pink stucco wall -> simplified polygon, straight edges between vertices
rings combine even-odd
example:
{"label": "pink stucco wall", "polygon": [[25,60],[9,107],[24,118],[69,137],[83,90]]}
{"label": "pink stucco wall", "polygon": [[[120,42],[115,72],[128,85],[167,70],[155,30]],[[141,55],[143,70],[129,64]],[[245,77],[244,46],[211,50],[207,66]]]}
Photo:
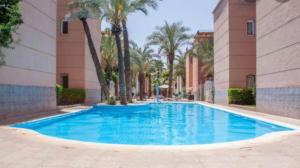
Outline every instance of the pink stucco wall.
{"label": "pink stucco wall", "polygon": [[13,44],[14,49],[5,49],[4,51],[6,64],[0,67],[0,84],[7,84],[31,86],[41,86],[54,87],[55,83],[56,47],[55,41],[56,37],[55,24],[56,26],[56,1],[52,0],[46,0],[43,2],[32,0],[26,0],[21,3],[24,24],[22,24],[15,35],[15,39],[17,43]]}
{"label": "pink stucco wall", "polygon": [[300,118],[300,27],[300,0],[290,0],[284,3],[272,0],[257,1],[257,109],[263,112],[286,116],[296,118]]}
{"label": "pink stucco wall", "polygon": [[248,20],[256,20],[255,3],[249,3],[244,1],[236,0],[221,0],[214,11],[214,47],[214,52],[215,62],[214,68],[215,72],[214,76],[215,88],[215,103],[228,104],[227,92],[228,88],[234,87],[241,88],[246,88],[246,75],[256,75],[256,41],[255,36],[248,36],[246,30],[246,25]]}
{"label": "pink stucco wall", "polygon": [[[69,78],[69,88],[80,88],[86,90],[86,103],[95,103],[100,101],[100,85],[97,78],[94,64],[90,54],[90,52],[85,34],[82,25],[80,21],[73,21],[69,22],[69,34],[61,34],[61,23],[67,13],[69,12],[67,3],[72,0],[66,0],[58,2],[57,29],[57,66],[57,83],[61,83],[61,76],[64,74],[68,74]],[[100,25],[100,21],[96,20],[88,19],[88,22],[93,40],[95,46],[97,50],[98,56],[100,57],[101,30]]]}
{"label": "pink stucco wall", "polygon": [[[85,40],[85,88],[90,89],[95,89],[100,90],[100,87],[97,76],[96,77],[96,72],[95,68],[86,39]],[[100,61],[100,52],[101,36],[100,21],[96,20],[88,20],[89,25],[91,29],[91,32],[94,44],[96,47],[99,58]]]}
{"label": "pink stucco wall", "polygon": [[246,75],[256,75],[256,36],[248,36],[247,33],[246,24],[248,20],[256,20],[256,7],[255,3],[249,3],[238,0],[230,0],[229,3],[230,6],[229,11],[229,53],[230,57],[229,62],[229,68],[230,72],[229,79],[229,86],[231,87],[246,88]]}
{"label": "pink stucco wall", "polygon": [[257,54],[258,88],[273,87],[283,87],[292,86],[299,87],[300,85],[300,58],[299,54],[300,48],[300,10],[300,1],[296,0],[291,0],[285,3],[273,2],[270,0],[266,0],[257,4],[258,26],[257,44],[258,42]]}
{"label": "pink stucco wall", "polygon": [[192,93],[198,94],[197,93],[199,89],[199,76],[198,74],[202,72],[200,71],[199,70],[199,62],[198,58],[193,57],[192,72]]}
{"label": "pink stucco wall", "polygon": [[69,22],[69,34],[61,34],[61,23],[65,16],[69,12],[67,4],[72,0],[67,1],[58,1],[57,14],[57,83],[61,83],[61,76],[64,74],[68,74],[69,78],[69,88],[85,88],[84,72],[85,64],[84,66],[85,60],[84,55],[85,49],[85,45],[84,34],[81,23],[80,21],[75,21]]}
{"label": "pink stucco wall", "polygon": [[56,109],[56,97],[55,93],[56,73],[56,11],[57,0],[45,0],[41,1],[33,0],[24,0],[20,3],[22,11],[22,16],[24,23],[19,28],[14,36],[16,43],[14,43],[12,49],[3,49],[5,56],[6,65],[0,65],[0,123],[4,122],[11,119],[21,118],[25,116],[35,115],[38,111],[40,113],[51,110]]}
{"label": "pink stucco wall", "polygon": [[227,100],[226,91],[229,87],[229,4],[228,0],[220,0],[219,4],[218,5],[214,11],[214,74],[215,96],[215,102],[220,103],[227,103]]}

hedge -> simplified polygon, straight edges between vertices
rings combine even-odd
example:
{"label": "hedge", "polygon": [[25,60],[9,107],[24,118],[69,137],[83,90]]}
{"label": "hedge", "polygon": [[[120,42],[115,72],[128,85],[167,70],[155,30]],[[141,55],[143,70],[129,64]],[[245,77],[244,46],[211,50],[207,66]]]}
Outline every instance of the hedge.
{"label": "hedge", "polygon": [[84,103],[86,95],[85,90],[83,89],[77,89],[63,88],[59,85],[57,85],[56,88],[57,96],[57,100],[58,104],[62,104],[64,105],[69,104],[73,104]]}
{"label": "hedge", "polygon": [[233,104],[248,105],[254,105],[255,103],[255,90],[249,89],[231,88],[228,91],[228,96],[229,104]]}
{"label": "hedge", "polygon": [[56,87],[56,94],[58,104],[60,102],[61,102],[62,97],[63,87],[61,85],[57,84]]}

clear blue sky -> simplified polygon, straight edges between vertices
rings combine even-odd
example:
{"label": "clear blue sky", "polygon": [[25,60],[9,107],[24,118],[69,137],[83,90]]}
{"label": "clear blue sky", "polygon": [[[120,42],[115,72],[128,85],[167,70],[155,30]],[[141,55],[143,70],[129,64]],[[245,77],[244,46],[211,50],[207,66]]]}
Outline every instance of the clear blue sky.
{"label": "clear blue sky", "polygon": [[[214,8],[219,0],[164,0],[159,3],[159,7],[156,11],[150,10],[148,15],[146,17],[143,13],[138,13],[130,15],[128,19],[128,23],[129,35],[130,39],[134,41],[141,46],[146,43],[147,36],[151,34],[154,30],[156,26],[160,26],[164,24],[164,21],[173,22],[182,22],[184,26],[191,28],[190,34],[194,35],[198,30],[207,31],[213,31],[213,19],[212,12]],[[107,26],[104,22],[103,28]]]}

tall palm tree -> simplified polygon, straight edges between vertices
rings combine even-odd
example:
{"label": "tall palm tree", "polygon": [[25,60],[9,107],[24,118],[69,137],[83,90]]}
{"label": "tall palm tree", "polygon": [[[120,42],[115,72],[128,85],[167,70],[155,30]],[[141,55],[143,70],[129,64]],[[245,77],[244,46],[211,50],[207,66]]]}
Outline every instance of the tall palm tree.
{"label": "tall palm tree", "polygon": [[106,80],[109,85],[110,80],[111,81],[113,81],[113,71],[117,69],[117,53],[115,40],[113,36],[111,34],[110,30],[105,30],[103,34],[102,34],[100,50],[101,54],[101,64],[105,70],[106,76]]}
{"label": "tall palm tree", "polygon": [[123,106],[127,104],[126,93],[125,81],[124,70],[124,63],[122,49],[122,44],[120,36],[121,32],[122,34],[121,20],[122,22],[124,16],[123,14],[124,10],[127,5],[125,1],[123,0],[108,0],[103,7],[104,16],[103,16],[107,21],[111,23],[112,27],[111,29],[112,33],[115,37],[116,45],[117,46],[118,60],[119,81],[119,90],[120,102]]}
{"label": "tall palm tree", "polygon": [[155,82],[158,82],[159,86],[161,83],[160,78],[161,80],[164,69],[164,64],[162,60],[152,60],[152,62],[154,69],[153,74],[154,74],[156,78],[155,77]]}
{"label": "tall palm tree", "polygon": [[148,97],[151,97],[152,95],[152,90],[153,92],[152,88],[153,84],[152,86],[153,82],[151,81],[153,81],[152,76],[156,75],[155,74],[156,67],[155,65],[155,61],[151,59],[149,62],[149,69],[148,67],[146,74],[147,72],[146,76],[148,77]]}
{"label": "tall palm tree", "polygon": [[[184,56],[180,56],[176,57],[176,62],[174,67],[175,69],[175,76],[177,76],[182,77],[182,81],[185,82],[186,75],[185,71],[186,65],[186,55],[182,55]],[[185,86],[185,83],[182,84]]]}
{"label": "tall palm tree", "polygon": [[206,78],[211,77],[213,76],[214,72],[214,53],[213,42],[208,40],[209,41],[204,41],[200,43],[195,45],[192,50],[192,55],[198,58],[202,61],[203,65],[201,69],[201,70]]}
{"label": "tall palm tree", "polygon": [[154,32],[148,37],[149,43],[150,45],[154,45],[159,46],[159,53],[164,55],[166,56],[168,61],[169,71],[168,86],[169,84],[168,93],[168,97],[171,98],[173,93],[172,89],[173,83],[173,68],[175,56],[177,53],[181,53],[180,48],[184,45],[188,43],[191,36],[187,34],[188,28],[184,27],[180,22],[171,24],[165,22],[165,25],[161,27],[157,27],[155,32]]}
{"label": "tall palm tree", "polygon": [[159,0],[124,0],[124,6],[122,22],[123,33],[124,47],[124,58],[125,70],[126,90],[127,100],[130,102],[132,102],[132,94],[131,75],[131,66],[130,61],[129,42],[129,38],[127,26],[127,19],[129,14],[134,13],[138,11],[140,11],[146,15],[148,14],[148,12],[147,7],[151,7],[152,9],[156,9],[158,5],[157,2]]}
{"label": "tall palm tree", "polygon": [[131,50],[131,56],[133,63],[134,63],[133,68],[137,69],[138,74],[138,78],[140,89],[139,87],[140,93],[140,100],[144,101],[145,87],[145,81],[146,73],[149,72],[151,61],[152,56],[154,51],[147,46],[140,48],[135,44],[133,44],[133,46]]}
{"label": "tall palm tree", "polygon": [[104,3],[104,0],[73,0],[69,5],[70,10],[70,14],[66,15],[65,19],[70,20],[68,21],[76,20],[80,20],[82,24],[87,38],[88,44],[90,51],[95,67],[97,75],[98,80],[102,89],[105,98],[109,98],[109,90],[105,80],[103,69],[100,63],[99,58],[96,51],[92,38],[89,26],[87,22],[87,19],[91,18],[92,19],[100,19],[102,14],[101,7]]}

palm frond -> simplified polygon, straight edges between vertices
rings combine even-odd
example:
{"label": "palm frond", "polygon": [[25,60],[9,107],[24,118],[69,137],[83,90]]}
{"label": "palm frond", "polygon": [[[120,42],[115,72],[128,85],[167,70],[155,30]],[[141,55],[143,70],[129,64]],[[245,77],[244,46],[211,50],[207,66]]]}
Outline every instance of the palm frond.
{"label": "palm frond", "polygon": [[81,19],[85,19],[89,18],[96,19],[101,19],[102,15],[103,14],[101,9],[105,2],[105,0],[74,0],[68,4],[70,11],[65,17],[66,20],[71,21]]}

